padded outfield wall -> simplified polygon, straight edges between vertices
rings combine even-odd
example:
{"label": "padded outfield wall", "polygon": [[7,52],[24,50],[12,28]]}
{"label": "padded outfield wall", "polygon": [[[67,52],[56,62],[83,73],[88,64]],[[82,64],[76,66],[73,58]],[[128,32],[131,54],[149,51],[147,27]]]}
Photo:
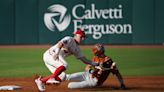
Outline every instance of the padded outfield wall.
{"label": "padded outfield wall", "polygon": [[162,0],[0,0],[0,44],[54,44],[60,39],[67,35],[73,36],[73,32],[79,28],[83,28],[85,31],[88,37],[84,42],[84,44],[104,43],[105,44],[164,44],[164,14],[163,10],[164,6],[163,7],[164,1]]}

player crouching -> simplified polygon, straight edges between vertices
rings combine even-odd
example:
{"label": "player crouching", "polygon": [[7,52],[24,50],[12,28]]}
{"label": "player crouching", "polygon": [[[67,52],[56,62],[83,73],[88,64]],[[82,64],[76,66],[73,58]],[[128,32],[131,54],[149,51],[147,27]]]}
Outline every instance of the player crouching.
{"label": "player crouching", "polygon": [[115,75],[116,75],[120,83],[121,89],[126,89],[123,78],[122,77],[117,67],[116,68],[116,63],[112,61],[113,60],[109,57],[105,55],[105,50],[103,45],[101,44],[96,44],[93,48],[92,50],[94,54],[93,61],[100,64],[98,65],[100,66],[94,66],[96,67],[89,65],[86,66],[86,71],[84,72],[72,73],[74,74],[67,75],[67,80],[75,81],[76,82],[71,82],[68,84],[68,88],[72,89],[77,88],[83,88],[90,87],[101,86],[108,77],[108,76],[111,72]]}

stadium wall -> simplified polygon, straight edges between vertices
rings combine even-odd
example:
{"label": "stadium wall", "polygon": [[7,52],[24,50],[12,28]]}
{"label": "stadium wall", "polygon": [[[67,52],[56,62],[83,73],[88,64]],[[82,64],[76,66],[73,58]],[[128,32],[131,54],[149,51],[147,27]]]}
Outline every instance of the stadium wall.
{"label": "stadium wall", "polygon": [[[67,35],[72,36],[74,31],[79,28],[83,28],[86,32],[88,37],[83,44],[92,44],[100,42],[106,44],[137,44],[146,44],[150,45],[155,44],[164,44],[164,26],[163,28],[164,20],[164,14],[163,10],[164,6],[163,7],[164,1],[162,0],[102,0],[104,1],[98,0],[0,0],[0,44],[43,44],[54,44],[60,39]],[[61,26],[57,26],[52,19],[53,18]],[[66,9],[65,13],[61,12],[61,9]],[[62,8],[56,10],[54,9],[59,6]],[[54,17],[48,17],[53,13]],[[64,14],[64,17],[58,16],[58,15]],[[64,26],[62,24],[63,22]]]}

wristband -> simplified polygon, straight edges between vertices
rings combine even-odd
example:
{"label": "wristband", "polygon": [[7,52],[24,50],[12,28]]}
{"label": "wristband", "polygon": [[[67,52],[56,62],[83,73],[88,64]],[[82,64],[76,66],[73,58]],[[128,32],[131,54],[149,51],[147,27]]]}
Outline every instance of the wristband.
{"label": "wristband", "polygon": [[93,69],[89,69],[89,73],[92,74],[94,73],[94,70]]}

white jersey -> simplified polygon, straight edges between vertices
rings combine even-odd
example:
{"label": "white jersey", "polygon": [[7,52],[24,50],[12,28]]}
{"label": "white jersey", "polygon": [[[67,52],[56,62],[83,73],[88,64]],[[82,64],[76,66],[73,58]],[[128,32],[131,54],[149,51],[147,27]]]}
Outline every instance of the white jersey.
{"label": "white jersey", "polygon": [[[67,36],[65,37],[58,42],[64,43],[63,44],[63,46],[60,51],[59,54],[60,55],[65,58],[66,57],[72,55],[73,55],[77,58],[83,57],[84,56],[81,51],[78,45],[73,37]],[[48,50],[50,54],[54,55],[57,47],[56,46],[55,44],[54,46],[53,46]]]}

